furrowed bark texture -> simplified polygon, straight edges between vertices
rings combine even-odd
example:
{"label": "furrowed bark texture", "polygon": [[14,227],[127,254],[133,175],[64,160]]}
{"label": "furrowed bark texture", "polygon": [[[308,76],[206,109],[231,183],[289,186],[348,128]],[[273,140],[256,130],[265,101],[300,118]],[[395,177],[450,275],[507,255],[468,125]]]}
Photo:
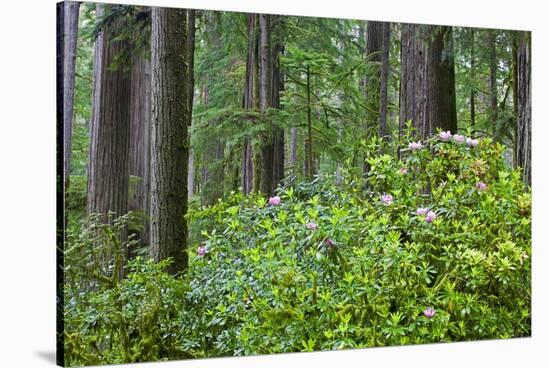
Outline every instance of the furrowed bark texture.
{"label": "furrowed bark texture", "polygon": [[93,99],[89,178],[88,183],[88,213],[100,213],[104,214],[111,211],[117,216],[126,214],[128,206],[129,168],[130,116],[130,74],[119,65],[112,64],[116,57],[130,46],[126,40],[115,40],[120,29],[120,19],[116,19],[111,23],[106,25],[96,41],[96,52]]}
{"label": "furrowed bark texture", "polygon": [[69,186],[70,170],[70,162],[72,150],[71,144],[72,138],[72,131],[74,102],[76,53],[78,29],[79,11],[80,2],[66,1],[62,4],[64,8],[63,13],[63,86],[63,128],[64,132],[63,137],[63,172],[64,188],[66,192]]}
{"label": "furrowed bark texture", "polygon": [[[259,54],[260,58],[260,110],[264,116],[269,107],[273,107],[272,92],[273,73],[271,53],[271,15],[259,14],[260,40]],[[265,122],[269,127],[261,135],[261,166],[260,191],[267,195],[272,194],[273,180],[273,163],[274,159],[273,138],[273,130],[270,122]]]}
{"label": "furrowed bark texture", "polygon": [[523,169],[523,180],[526,185],[531,185],[531,88],[531,34],[528,32],[521,32],[519,36],[519,42],[517,54],[518,82],[518,103],[517,138],[516,159],[517,165]]}
{"label": "furrowed bark texture", "polygon": [[188,111],[186,61],[186,13],[184,9],[152,7],[152,52],[151,56],[152,84],[151,189],[151,222],[150,231],[152,256],[156,262],[171,257],[174,261],[167,271],[173,274],[186,269],[188,261],[186,249],[187,226],[184,217],[187,210],[187,189],[188,139],[187,135]]}
{"label": "furrowed bark texture", "polygon": [[[146,215],[145,218],[149,217],[150,197],[150,148],[151,126],[151,68],[150,61],[140,56],[132,65],[131,80],[131,110],[130,114],[131,126],[130,163],[129,167],[131,176],[135,177],[137,182],[133,188],[133,194],[129,201],[129,210],[140,210]],[[137,235],[143,244],[149,244],[148,233],[149,222],[146,219],[143,225],[143,229]]]}
{"label": "furrowed bark texture", "polygon": [[[189,9],[187,12],[187,31],[188,35],[187,42],[188,64],[188,89],[187,93],[188,103],[188,126],[190,127],[192,124],[193,102],[194,98],[194,62],[195,40],[195,22],[196,14],[195,10]],[[194,178],[195,172],[194,167],[194,151],[190,148],[188,164],[188,200],[190,200],[194,193]],[[189,147],[191,147],[190,142],[191,138],[189,135]]]}
{"label": "furrowed bark texture", "polygon": [[[248,50],[246,67],[244,95],[243,102],[243,108],[249,110],[257,109],[258,105],[256,88],[257,84],[258,66],[258,45],[257,14],[248,14]],[[242,176],[242,185],[243,193],[247,194],[251,192],[253,188],[253,148],[250,138],[245,138],[243,143]]]}

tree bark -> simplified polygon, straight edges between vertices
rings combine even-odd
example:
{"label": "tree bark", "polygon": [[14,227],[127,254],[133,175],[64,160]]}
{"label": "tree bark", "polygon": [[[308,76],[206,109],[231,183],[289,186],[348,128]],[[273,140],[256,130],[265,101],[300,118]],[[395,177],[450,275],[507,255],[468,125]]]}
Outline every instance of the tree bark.
{"label": "tree bark", "polygon": [[273,105],[272,95],[273,67],[271,44],[271,15],[261,14],[259,16],[260,42],[259,52],[260,60],[260,110],[264,118],[264,122],[267,126],[261,135],[261,167],[260,190],[263,194],[268,195],[272,194],[273,182],[273,163],[274,159],[273,144],[273,129],[270,121],[267,121],[267,109]]}
{"label": "tree bark", "polygon": [[496,139],[497,131],[498,104],[497,101],[497,78],[496,74],[497,70],[496,49],[496,43],[494,30],[487,30],[487,44],[489,51],[489,58],[490,76],[489,80],[490,98],[490,122],[494,140]]}
{"label": "tree bark", "polygon": [[188,78],[186,65],[188,57],[186,46],[186,11],[182,9],[152,7],[152,50],[151,57],[152,79],[151,195],[151,220],[150,231],[152,256],[156,262],[171,257],[174,261],[167,271],[173,274],[186,269],[188,262],[188,256],[186,250],[187,225],[184,217],[187,211],[188,127],[189,116],[188,103]]}
{"label": "tree bark", "polygon": [[296,127],[292,127],[290,131],[290,144],[289,165],[292,170],[292,171],[295,175],[298,171],[296,166],[297,164],[297,136],[298,130]]}
{"label": "tree bark", "polygon": [[[195,85],[194,87],[194,63],[195,41],[195,33],[196,29],[195,25],[196,21],[195,22],[196,15],[195,10],[189,9],[187,12],[187,31],[188,35],[187,40],[188,66],[188,85],[187,83],[188,90],[187,92],[189,117],[188,124],[189,128],[192,124],[193,106]],[[191,137],[189,133],[189,151],[188,174],[188,200],[190,200],[194,193],[194,176],[195,172],[194,161],[194,152],[191,146]]]}
{"label": "tree bark", "polygon": [[[71,1],[65,1],[63,4],[63,67],[63,159],[63,171],[64,189],[66,194],[69,187],[70,177],[70,163],[72,151],[72,132],[75,85],[75,73],[77,44],[79,13],[79,2]],[[65,221],[65,227],[67,226]]]}
{"label": "tree bark", "polygon": [[[123,66],[114,64],[116,57],[122,52],[129,48],[129,41],[117,39],[124,19],[118,18],[105,25],[96,42],[96,50],[94,70],[94,98],[92,112],[92,127],[90,149],[90,167],[88,179],[88,213],[98,213],[105,214],[113,211],[116,217],[127,213],[128,203],[129,169],[130,117],[130,74],[127,70],[123,70]],[[98,14],[102,14],[102,6],[98,4]]]}
{"label": "tree bark", "polygon": [[132,66],[131,79],[131,102],[130,122],[131,120],[130,157],[129,168],[131,177],[135,177],[137,181],[133,187],[133,194],[129,200],[129,210],[138,210],[143,212],[145,220],[143,224],[143,228],[137,235],[142,244],[149,244],[149,222],[146,218],[149,216],[150,188],[150,148],[151,126],[151,68],[150,61],[143,56],[137,56]]}
{"label": "tree bark", "polygon": [[517,165],[523,169],[522,177],[525,184],[531,186],[531,91],[531,36],[529,32],[521,32],[519,36],[519,42],[517,54],[518,86],[518,100],[517,135],[516,161]]}
{"label": "tree bark", "polygon": [[307,137],[304,142],[304,151],[306,155],[305,166],[305,175],[307,175],[310,180],[313,180],[313,162],[312,139],[312,130],[311,107],[311,84],[310,77],[311,79],[310,67],[307,63],[306,70],[306,82],[307,104]]}
{"label": "tree bark", "polygon": [[[258,16],[255,14],[248,14],[248,27],[247,31],[248,37],[248,50],[246,68],[244,93],[243,104],[243,109],[254,110],[258,107],[257,95],[258,55],[258,41],[257,20]],[[253,177],[254,173],[253,164],[253,159],[254,153],[250,138],[245,138],[243,142],[242,177],[242,189],[244,194],[250,193],[253,189]]]}
{"label": "tree bark", "polygon": [[401,134],[405,126],[405,122],[411,120],[416,131],[416,134],[422,137],[426,137],[430,131],[427,116],[427,48],[423,39],[419,25],[411,24],[403,24],[401,34],[401,68],[400,91],[400,107],[399,130]]}
{"label": "tree bark", "polygon": [[383,26],[382,53],[382,60],[380,82],[380,114],[379,137],[388,137],[389,133],[387,122],[388,91],[389,62],[390,36],[390,23],[384,21]]}
{"label": "tree bark", "polygon": [[429,134],[433,134],[436,129],[439,128],[444,131],[457,132],[457,117],[456,106],[454,50],[452,34],[452,27],[446,26],[438,26],[433,28],[432,38],[429,48],[429,63],[428,68],[430,72],[430,81],[428,102],[430,107],[430,129]]}
{"label": "tree bark", "polygon": [[473,28],[470,31],[470,96],[469,100],[470,104],[470,121],[471,127],[475,127],[475,93],[476,95],[475,87],[473,86],[475,74],[475,33]]}
{"label": "tree bark", "polygon": [[[279,16],[273,16],[272,26],[275,39],[271,55],[273,72],[272,75],[272,108],[281,109],[280,98],[280,94],[284,89],[284,73],[282,72],[279,58],[284,52],[284,37],[281,26],[282,18]],[[284,130],[279,127],[274,127],[273,138],[273,174],[271,191],[272,193],[284,178],[285,156],[285,139]]]}

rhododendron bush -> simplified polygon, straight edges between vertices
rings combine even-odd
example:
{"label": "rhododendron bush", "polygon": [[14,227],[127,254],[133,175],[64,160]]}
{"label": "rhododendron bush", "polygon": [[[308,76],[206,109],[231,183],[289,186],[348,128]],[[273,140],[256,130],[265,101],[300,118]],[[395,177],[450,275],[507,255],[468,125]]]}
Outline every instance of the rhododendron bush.
{"label": "rhododendron bush", "polygon": [[[93,351],[95,345],[122,351],[118,356],[130,357],[135,361],[152,358],[140,356],[139,344],[155,345],[157,354],[176,358],[323,350],[529,336],[531,332],[530,298],[531,290],[531,191],[523,185],[519,172],[509,168],[503,160],[503,147],[486,139],[452,135],[443,131],[425,141],[411,140],[402,146],[399,155],[381,154],[378,148],[366,154],[370,172],[364,178],[355,174],[354,168],[343,168],[336,176],[320,176],[313,183],[289,182],[270,198],[254,195],[246,197],[236,192],[209,208],[192,208],[188,215],[193,234],[189,270],[181,279],[169,276],[149,261],[138,258],[133,262],[130,277],[117,283],[116,288],[101,288],[66,310],[67,321],[81,331],[113,330],[111,337],[93,340],[76,334],[73,341]],[[120,342],[115,338],[122,323],[129,323],[135,338]],[[121,312],[105,300],[129,300],[128,295],[140,296]],[[90,317],[91,311],[101,307],[102,321]],[[152,336],[153,341],[139,340],[141,335]],[[163,278],[151,277],[150,273],[163,274]]]}

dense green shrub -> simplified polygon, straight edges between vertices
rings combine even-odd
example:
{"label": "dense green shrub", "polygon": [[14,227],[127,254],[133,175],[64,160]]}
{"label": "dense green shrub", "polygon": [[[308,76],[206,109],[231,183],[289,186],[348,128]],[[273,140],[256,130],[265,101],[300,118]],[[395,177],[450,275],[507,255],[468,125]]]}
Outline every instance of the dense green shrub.
{"label": "dense green shrub", "polygon": [[203,242],[191,244],[189,271],[181,277],[174,278],[162,272],[163,264],[156,265],[142,258],[132,262],[130,276],[113,287],[84,292],[66,306],[67,353],[75,363],[136,361],[146,359],[239,355],[517,337],[530,335],[531,202],[529,190],[521,183],[520,172],[508,168],[502,159],[502,146],[492,144],[489,139],[463,140],[443,133],[424,142],[413,142],[400,152],[400,158],[367,152],[370,171],[365,178],[354,175],[352,170],[344,170],[340,179],[325,175],[312,183],[298,183],[278,190],[278,196],[269,200],[257,195],[247,197],[236,193],[208,208],[191,210],[188,217],[194,229],[201,228]]}

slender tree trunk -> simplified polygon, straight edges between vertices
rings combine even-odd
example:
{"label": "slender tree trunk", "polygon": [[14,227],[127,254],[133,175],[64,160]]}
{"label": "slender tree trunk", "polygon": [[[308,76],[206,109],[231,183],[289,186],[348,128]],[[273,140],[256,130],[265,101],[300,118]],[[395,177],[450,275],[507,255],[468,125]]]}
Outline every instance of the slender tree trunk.
{"label": "slender tree trunk", "polygon": [[297,140],[298,130],[296,127],[292,127],[290,131],[290,151],[289,158],[290,156],[289,165],[294,173],[297,173],[296,164],[297,166]]}
{"label": "slender tree trunk", "polygon": [[[255,14],[248,14],[248,51],[246,67],[244,95],[243,102],[243,109],[252,110],[256,109],[258,105],[257,98],[257,91],[258,51],[258,39],[257,20],[258,16]],[[242,177],[242,187],[244,195],[250,193],[253,189],[253,177],[254,173],[253,166],[253,161],[254,153],[250,138],[245,138],[243,142]]]}
{"label": "slender tree trunk", "polygon": [[[268,118],[266,112],[269,107],[273,107],[272,90],[273,73],[271,51],[271,15],[259,14],[260,40],[260,46],[259,50],[260,62],[260,110],[264,118]],[[267,195],[272,194],[273,180],[273,130],[271,126],[271,122],[263,122],[269,126],[261,135],[261,168],[260,191]]]}
{"label": "slender tree trunk", "polygon": [[[271,55],[272,61],[272,101],[271,106],[277,109],[281,109],[280,98],[280,94],[284,89],[284,74],[281,70],[280,57],[284,52],[284,44],[282,27],[281,23],[283,19],[279,16],[273,16],[272,26],[274,29],[274,33],[276,36]],[[284,179],[285,157],[285,137],[284,130],[279,127],[274,127],[273,146],[273,174],[271,191],[273,192],[279,184]]]}
{"label": "slender tree trunk", "polygon": [[[112,211],[117,216],[123,215],[127,212],[128,204],[129,170],[130,116],[130,73],[119,64],[117,68],[112,67],[114,61],[121,53],[129,48],[128,41],[118,39],[123,19],[117,18],[104,27],[101,34],[96,41],[96,62],[94,68],[94,98],[92,112],[92,130],[90,148],[90,167],[88,179],[88,213],[98,213],[105,214]],[[101,5],[98,5],[98,14],[102,12]]]}
{"label": "slender tree trunk", "polygon": [[150,233],[153,258],[158,261],[171,257],[174,261],[167,271],[173,274],[186,269],[188,261],[186,249],[187,225],[184,217],[187,211],[188,127],[189,118],[188,79],[186,64],[188,60],[186,33],[186,11],[183,9],[152,7],[152,51],[151,56],[152,78],[151,197],[151,222]]}
{"label": "slender tree trunk", "polygon": [[496,140],[497,130],[498,105],[497,102],[497,85],[496,74],[497,70],[496,49],[496,43],[494,30],[487,30],[487,41],[489,52],[490,81],[490,121],[491,127],[493,134],[493,140]]}
{"label": "slender tree trunk", "polygon": [[[189,117],[188,124],[189,128],[192,124],[194,92],[194,63],[195,41],[195,19],[196,17],[195,10],[189,9],[187,12],[187,31],[188,35],[187,40],[188,66],[188,85],[187,83],[188,90],[187,92]],[[194,151],[191,147],[191,137],[189,133],[189,151],[188,174],[188,200],[190,200],[194,193],[194,176],[195,172],[194,161]]]}
{"label": "slender tree trunk", "polygon": [[[150,61],[141,55],[134,62],[132,66],[131,79],[131,103],[130,119],[131,123],[130,154],[129,168],[130,176],[135,178],[137,182],[133,187],[133,194],[129,200],[129,210],[141,210],[144,214],[146,219],[149,215],[150,185],[150,147],[151,125],[151,68]],[[148,234],[149,221],[145,220],[142,230],[138,233],[138,237],[143,244],[149,244]]]}
{"label": "slender tree trunk", "polygon": [[390,36],[390,23],[384,21],[383,26],[382,53],[382,60],[380,82],[380,114],[379,137],[388,137],[389,133],[387,122],[388,91],[389,62]]}
{"label": "slender tree trunk", "polygon": [[470,89],[470,121],[471,127],[475,127],[475,95],[476,93],[474,85],[473,86],[475,75],[475,32],[473,28],[470,31]]}
{"label": "slender tree trunk", "polygon": [[512,36],[512,79],[513,105],[513,109],[514,115],[516,122],[516,128],[513,135],[514,152],[513,159],[513,166],[517,168],[517,157],[516,153],[517,151],[518,135],[517,137],[518,129],[517,125],[518,117],[518,33],[513,31]]}
{"label": "slender tree trunk", "polygon": [[523,169],[523,180],[526,185],[531,185],[531,91],[531,34],[528,32],[521,32],[519,36],[519,42],[517,54],[518,86],[518,109],[517,132],[517,139],[516,160],[517,165]]}
{"label": "slender tree trunk", "polygon": [[[63,173],[64,189],[66,194],[69,187],[70,169],[70,163],[72,151],[72,132],[75,84],[75,74],[79,11],[80,2],[70,1],[65,1],[63,5],[63,80]],[[67,216],[65,216],[65,228],[67,225]]]}
{"label": "slender tree trunk", "polygon": [[305,140],[304,151],[306,153],[305,168],[305,172],[309,179],[313,181],[313,162],[312,139],[312,130],[311,107],[311,95],[310,68],[309,63],[306,67],[306,73],[307,113],[307,139]]}

